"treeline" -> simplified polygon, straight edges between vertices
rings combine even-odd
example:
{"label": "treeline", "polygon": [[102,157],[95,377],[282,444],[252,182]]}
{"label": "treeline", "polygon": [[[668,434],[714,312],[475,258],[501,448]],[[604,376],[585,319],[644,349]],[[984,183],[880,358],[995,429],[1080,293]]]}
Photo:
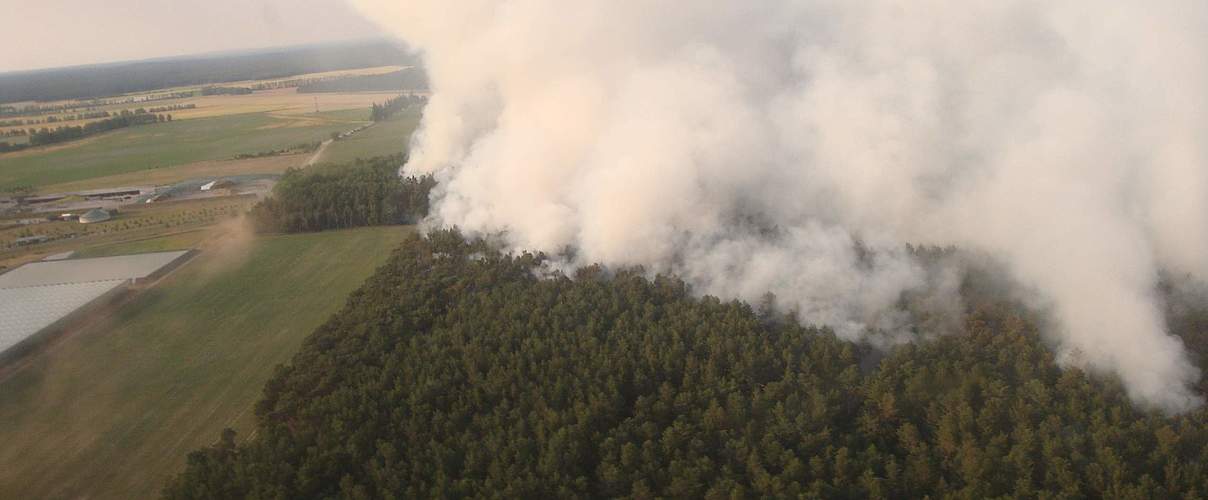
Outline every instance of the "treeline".
{"label": "treeline", "polygon": [[301,93],[384,91],[419,91],[428,89],[428,82],[426,74],[423,70],[416,68],[407,68],[396,72],[377,75],[357,75],[344,77],[297,86],[297,91]]}
{"label": "treeline", "polygon": [[88,123],[81,126],[66,126],[53,129],[43,128],[29,135],[29,143],[30,147],[59,143],[78,139],[118,129],[140,125],[172,121],[172,116],[168,115],[144,113],[128,113],[124,112],[120,116]]}
{"label": "treeline", "polygon": [[307,232],[366,226],[413,223],[425,217],[428,210],[428,195],[435,182],[432,177],[401,177],[397,171],[405,161],[405,155],[396,155],[365,160],[360,160],[347,164],[325,164],[303,170],[295,169],[288,170],[273,189],[273,194],[252,208],[251,219],[259,232]]}
{"label": "treeline", "polygon": [[388,100],[381,104],[373,103],[371,109],[371,121],[376,122],[385,121],[395,114],[403,110],[416,106],[423,106],[426,101],[425,97],[414,95],[402,95]]}
{"label": "treeline", "polygon": [[[194,97],[198,95],[196,91],[183,91],[142,96],[130,97],[120,97],[104,99],[90,99],[77,102],[54,104],[34,103],[16,107],[10,106],[0,107],[0,116],[41,116],[58,113],[68,113],[55,118],[60,121],[67,121],[71,119],[86,119],[88,116],[106,112],[96,109],[101,107],[153,102]],[[52,119],[49,117],[44,120],[29,118],[14,120],[0,121],[0,126],[9,126],[27,124],[35,124]],[[164,106],[151,109],[191,109],[197,106],[193,104]]]}
{"label": "treeline", "polygon": [[252,88],[240,87],[206,87],[199,92],[203,96],[226,95],[249,95],[253,93]]}
{"label": "treeline", "polygon": [[148,112],[153,113],[163,113],[172,111],[185,110],[190,110],[196,108],[196,104],[189,103],[191,104],[181,104],[166,106],[154,107],[147,109]]}
{"label": "treeline", "polygon": [[902,347],[879,360],[874,351],[766,309],[694,295],[685,283],[665,275],[650,281],[641,270],[612,272],[591,266],[570,277],[551,274],[541,255],[506,255],[448,231],[406,241],[337,315],[312,334],[289,365],[277,369],[256,406],[255,436],[240,444],[228,431],[216,445],[190,453],[185,470],[163,491],[166,498],[853,498],[1201,498],[1208,490],[1208,411],[1172,418],[1136,408],[1118,382],[1059,366],[1028,315],[995,293],[990,279],[971,272],[963,288],[969,309],[961,332]]}
{"label": "treeline", "polygon": [[236,160],[251,159],[278,156],[297,153],[312,153],[321,147],[321,141],[314,141],[312,142],[300,143],[281,149],[265,151],[254,153],[242,153],[236,155],[230,158]]}
{"label": "treeline", "polygon": [[[138,108],[134,110],[124,110],[114,113],[107,111],[93,111],[74,114],[48,116],[44,119],[21,119],[0,121],[0,127],[14,127],[88,120],[92,120],[108,118],[115,116],[127,116],[131,114],[140,115],[150,113],[156,114],[182,110],[196,109],[196,104],[176,104],[178,105],[163,106],[148,108]],[[35,133],[34,129],[13,129],[5,131],[0,131],[0,136],[23,136]]]}
{"label": "treeline", "polygon": [[[53,123],[83,120],[111,117],[111,113],[107,111],[93,111],[89,112],[65,115],[58,115],[48,116],[45,121],[48,123]],[[144,108],[143,113],[147,112]]]}
{"label": "treeline", "polygon": [[[93,98],[175,87],[283,78],[295,75],[360,68],[396,65],[416,65],[418,61],[396,42],[391,40],[368,41],[305,46],[237,53],[191,56],[164,60],[142,61],[0,74],[0,102],[45,101]],[[0,107],[0,114],[6,113],[5,107]]]}

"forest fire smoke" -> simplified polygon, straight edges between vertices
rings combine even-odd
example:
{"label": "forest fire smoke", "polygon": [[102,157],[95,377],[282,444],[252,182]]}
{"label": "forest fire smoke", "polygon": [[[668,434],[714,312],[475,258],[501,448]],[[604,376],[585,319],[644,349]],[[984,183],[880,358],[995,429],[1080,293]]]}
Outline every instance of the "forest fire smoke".
{"label": "forest fire smoke", "polygon": [[554,251],[574,247],[576,264],[638,265],[679,274],[704,293],[755,301],[769,291],[805,321],[831,325],[843,338],[862,338],[868,331],[905,332],[907,318],[894,311],[903,292],[951,285],[929,276],[906,250],[905,244],[951,245],[994,256],[1053,313],[1052,339],[1062,357],[1120,376],[1134,401],[1176,413],[1201,404],[1189,387],[1199,376],[1178,339],[1168,334],[1155,289],[1161,269],[1202,279],[1208,275],[1208,117],[1204,101],[1208,80],[1208,4],[1200,0],[1145,2],[954,0],[841,2],[826,0],[712,1],[604,0],[356,0],[361,10],[422,52],[434,90],[407,171],[438,175],[433,220],[471,233],[502,234],[514,248]]}

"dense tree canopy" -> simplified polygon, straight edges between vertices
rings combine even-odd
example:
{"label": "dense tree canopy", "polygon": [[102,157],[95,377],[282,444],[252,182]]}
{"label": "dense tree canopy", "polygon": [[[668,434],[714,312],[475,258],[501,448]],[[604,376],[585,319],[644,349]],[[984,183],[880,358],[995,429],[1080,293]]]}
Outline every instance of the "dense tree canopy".
{"label": "dense tree canopy", "polygon": [[899,348],[877,361],[876,352],[766,310],[692,294],[685,284],[671,277],[646,278],[640,270],[614,272],[593,266],[568,277],[547,271],[540,255],[502,255],[481,242],[466,242],[454,231],[409,240],[269,382],[256,409],[256,437],[239,445],[229,432],[215,446],[191,453],[186,469],[164,490],[167,498],[425,498],[479,496],[523,498],[579,497],[690,498],[805,497],[836,498],[1001,497],[1197,498],[1208,492],[1208,412],[1170,418],[1132,406],[1118,383],[1073,369],[1059,370],[1030,318],[977,283],[965,284],[969,309],[962,332]]}
{"label": "dense tree canopy", "polygon": [[428,213],[428,193],[434,184],[432,177],[400,177],[398,169],[405,161],[405,155],[396,155],[342,164],[327,164],[305,169],[292,169],[286,172],[269,197],[253,208],[252,218],[258,230],[264,232],[305,232],[375,225],[401,224],[415,222]]}

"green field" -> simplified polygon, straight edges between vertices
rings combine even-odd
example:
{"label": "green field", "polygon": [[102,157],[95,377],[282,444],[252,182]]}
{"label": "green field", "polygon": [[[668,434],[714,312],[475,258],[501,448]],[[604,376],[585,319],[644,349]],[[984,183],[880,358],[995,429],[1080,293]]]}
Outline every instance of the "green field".
{"label": "green field", "polygon": [[[157,496],[165,480],[183,466],[185,453],[214,441],[222,428],[230,426],[244,432],[251,428],[252,408],[275,365],[287,361],[310,332],[344,304],[347,297],[411,230],[397,226],[313,234],[264,237],[233,247],[203,252],[195,261],[113,314],[30,359],[25,367],[0,383],[0,498],[141,498]],[[174,243],[142,242],[126,250],[159,249]]]}
{"label": "green field", "polygon": [[193,229],[170,235],[124,242],[105,244],[81,249],[73,254],[73,258],[90,258],[158,252],[175,251],[195,248],[204,243],[206,239],[212,237],[213,233],[206,229]]}
{"label": "green field", "polygon": [[421,115],[420,108],[411,108],[398,113],[387,120],[376,124],[372,127],[347,139],[338,141],[330,145],[322,157],[322,162],[341,163],[357,159],[396,154],[406,151],[411,135],[418,126]]}
{"label": "green field", "polygon": [[27,151],[0,155],[0,190],[16,186],[43,186],[209,160],[225,159],[240,154],[250,154],[285,148],[295,144],[323,140],[332,132],[348,130],[364,122],[366,111],[357,109],[318,114],[282,116],[258,113],[185,120],[134,127],[74,142],[57,145],[42,151]]}

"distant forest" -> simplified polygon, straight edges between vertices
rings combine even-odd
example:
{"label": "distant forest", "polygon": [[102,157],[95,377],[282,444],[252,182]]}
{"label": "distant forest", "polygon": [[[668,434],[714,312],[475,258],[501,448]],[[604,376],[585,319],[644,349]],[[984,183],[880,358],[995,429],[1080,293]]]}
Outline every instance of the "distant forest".
{"label": "distant forest", "polygon": [[297,91],[301,93],[346,92],[375,91],[425,90],[429,87],[426,75],[423,71],[417,68],[408,68],[397,72],[379,75],[360,75],[298,86]]}
{"label": "distant forest", "polygon": [[0,103],[92,98],[180,86],[278,78],[307,73],[392,65],[418,65],[417,60],[398,44],[390,41],[366,42],[297,47],[228,54],[196,56],[0,74]]}
{"label": "distant forest", "polygon": [[[542,254],[505,255],[481,241],[467,241],[454,230],[406,241],[339,313],[312,334],[290,364],[276,370],[255,409],[256,429],[245,443],[229,429],[211,446],[189,454],[186,469],[163,490],[166,498],[838,498],[1203,498],[1208,492],[1208,409],[1171,418],[1133,406],[1118,380],[1059,366],[1039,333],[1038,320],[1000,292],[994,273],[971,270],[961,289],[968,308],[962,331],[880,353],[764,307],[698,296],[675,277],[648,278],[644,271],[588,267],[569,277],[547,270]],[[1190,307],[1171,322],[1198,355],[1205,353],[1207,311]],[[925,263],[944,258],[947,250],[912,249]]]}

